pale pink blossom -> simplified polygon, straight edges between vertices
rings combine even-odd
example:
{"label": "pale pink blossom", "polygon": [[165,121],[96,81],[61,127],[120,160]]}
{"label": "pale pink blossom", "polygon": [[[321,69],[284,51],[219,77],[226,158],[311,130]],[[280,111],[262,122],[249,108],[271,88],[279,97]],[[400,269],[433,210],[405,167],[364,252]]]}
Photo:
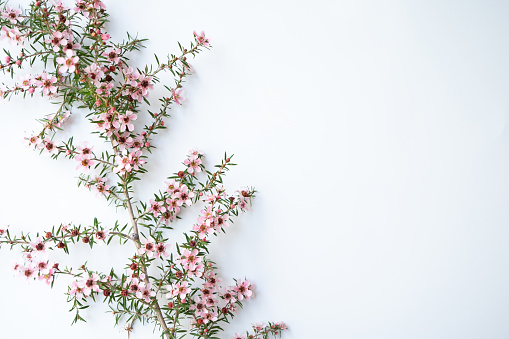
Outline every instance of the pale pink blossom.
{"label": "pale pink blossom", "polygon": [[155,257],[158,258],[161,256],[168,257],[169,255],[166,250],[167,250],[167,245],[163,242],[159,243],[158,242],[155,246]]}
{"label": "pale pink blossom", "polygon": [[167,286],[167,289],[171,292],[165,296],[169,299],[178,296],[183,300],[185,299],[187,294],[191,292],[191,288],[188,286],[188,282],[187,281],[183,281],[174,284],[170,286]]}
{"label": "pale pink blossom", "polygon": [[140,284],[140,288],[136,295],[139,299],[141,299],[145,300],[145,302],[149,303],[151,298],[155,297],[156,293],[152,290],[151,285],[152,284],[146,284],[143,282],[141,283]]}
{"label": "pale pink blossom", "polygon": [[126,111],[126,114],[120,115],[119,116],[119,120],[114,122],[113,124],[115,128],[120,129],[121,132],[128,131],[133,131],[134,129],[134,124],[131,122],[137,119],[137,115],[133,113],[135,112],[130,111]]}
{"label": "pale pink blossom", "polygon": [[192,205],[192,200],[190,200],[196,196],[193,192],[189,191],[188,187],[184,185],[182,185],[179,192],[172,195],[172,199],[180,199],[180,201],[188,206]]}
{"label": "pale pink blossom", "polygon": [[2,38],[6,37],[12,45],[23,45],[23,43],[26,39],[26,37],[22,35],[18,29],[18,28],[9,29],[5,26],[1,28],[0,33],[0,38]]}
{"label": "pale pink blossom", "polygon": [[92,159],[88,156],[84,155],[79,155],[74,158],[78,161],[78,165],[76,168],[77,170],[81,170],[88,174],[89,171],[91,166],[94,166],[96,163],[96,161]]}
{"label": "pale pink blossom", "polygon": [[61,46],[67,45],[68,42],[64,33],[59,31],[54,31],[56,32],[53,32],[51,37],[48,38],[44,41],[47,43],[51,43],[53,46],[53,51],[57,53],[60,49],[60,45]]}
{"label": "pale pink blossom", "polygon": [[35,79],[30,75],[32,74],[28,74],[23,77],[24,76],[20,76],[20,82],[18,86],[19,87],[25,90],[27,90],[35,84]]}
{"label": "pale pink blossom", "polygon": [[202,162],[201,159],[197,156],[191,155],[191,156],[184,160],[184,164],[189,167],[187,169],[190,174],[192,174],[196,172],[201,172],[201,170],[200,166]]}
{"label": "pale pink blossom", "polygon": [[153,78],[152,76],[148,76],[144,74],[142,74],[141,76],[140,74],[139,81],[138,86],[137,86],[141,91],[142,96],[144,97],[148,96],[148,90],[149,90],[153,89],[154,85],[151,83]]}
{"label": "pale pink blossom", "polygon": [[85,281],[81,280],[79,281],[73,281],[70,287],[71,288],[69,293],[71,296],[75,296],[77,298],[87,297],[89,295],[85,293]]}
{"label": "pale pink blossom", "polygon": [[166,208],[164,207],[164,203],[163,201],[159,201],[157,202],[153,199],[150,200],[151,206],[151,207],[148,212],[152,212],[156,218],[158,215],[158,214],[166,211]]}
{"label": "pale pink blossom", "polygon": [[56,270],[52,268],[43,274],[39,275],[38,279],[41,280],[45,280],[46,284],[49,285],[50,285],[53,280],[54,275],[55,271]]}
{"label": "pale pink blossom", "polygon": [[156,247],[154,242],[151,242],[145,239],[141,241],[142,245],[138,251],[138,254],[142,255],[146,253],[148,257],[152,257],[154,254],[155,249],[156,251]]}
{"label": "pale pink blossom", "polygon": [[92,64],[85,68],[83,71],[87,73],[87,77],[92,80],[95,86],[99,86],[101,78],[105,75],[101,68],[97,63],[92,63]]}
{"label": "pale pink blossom", "polygon": [[46,95],[56,93],[57,89],[58,88],[54,85],[57,81],[57,77],[53,76],[48,77],[48,75],[45,71],[41,76],[41,80],[40,80],[35,84],[39,87],[42,87],[43,94]]}
{"label": "pale pink blossom", "polygon": [[172,95],[173,99],[177,104],[182,105],[182,103],[185,99],[185,98],[182,93],[182,89],[176,89],[178,90],[172,89]]}
{"label": "pale pink blossom", "polygon": [[75,72],[76,68],[76,64],[78,63],[79,59],[79,57],[74,55],[74,52],[71,50],[67,50],[65,54],[66,54],[66,57],[60,57],[56,58],[57,63],[62,65],[59,69],[60,74],[61,73],[67,73],[65,72],[71,73]]}
{"label": "pale pink blossom", "polygon": [[45,253],[46,248],[46,244],[44,242],[42,237],[37,237],[35,241],[30,243],[30,244],[34,250],[35,250],[39,253]]}
{"label": "pale pink blossom", "polygon": [[77,147],[77,151],[79,152],[82,157],[87,158],[93,158],[93,146],[89,145],[88,141],[84,141],[82,145]]}
{"label": "pale pink blossom", "polygon": [[86,295],[88,295],[92,292],[90,291],[99,292],[99,290],[100,290],[98,285],[97,282],[100,278],[96,273],[92,273],[84,282],[83,293]]}
{"label": "pale pink blossom", "polygon": [[22,21],[19,17],[20,13],[21,15],[21,10],[19,9],[10,8],[8,5],[6,5],[4,10],[2,13],[2,17],[10,21],[11,24],[15,24],[18,22]]}
{"label": "pale pink blossom", "polygon": [[198,265],[202,260],[202,258],[198,256],[199,252],[196,248],[191,251],[188,250],[190,249],[185,249],[182,254],[181,258],[179,260],[185,270],[189,270],[192,271],[196,269]]}
{"label": "pale pink blossom", "polygon": [[114,64],[118,64],[120,61],[120,52],[121,52],[120,48],[111,47],[107,49],[102,55],[108,58],[108,61],[112,62]]}
{"label": "pale pink blossom", "polygon": [[195,316],[200,317],[204,317],[208,312],[208,311],[205,304],[199,296],[195,296],[194,298],[194,302],[190,307],[190,309],[195,311]]}
{"label": "pale pink blossom", "polygon": [[240,301],[244,299],[250,299],[252,295],[252,289],[251,291],[252,286],[248,280],[243,281],[239,280],[238,282],[237,280],[237,285],[233,287],[233,292],[235,292],[237,297]]}
{"label": "pale pink blossom", "polygon": [[203,30],[200,34],[195,33],[197,32],[195,30],[193,33],[198,44],[202,45],[206,47],[210,46],[209,45],[209,41],[206,37],[205,39],[205,34]]}

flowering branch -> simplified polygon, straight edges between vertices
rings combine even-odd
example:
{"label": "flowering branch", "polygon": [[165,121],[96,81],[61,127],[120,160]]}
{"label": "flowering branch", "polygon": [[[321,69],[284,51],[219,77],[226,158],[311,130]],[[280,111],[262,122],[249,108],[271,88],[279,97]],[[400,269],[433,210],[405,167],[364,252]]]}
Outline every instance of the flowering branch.
{"label": "flowering branch", "polygon": [[[239,213],[247,211],[256,192],[253,188],[242,188],[229,195],[222,185],[224,176],[233,164],[227,154],[213,172],[207,170],[203,163],[203,153],[192,149],[184,160],[182,169],[167,178],[164,190],[158,192],[147,202],[134,200],[133,182],[141,180],[158,131],[167,128],[164,123],[173,104],[181,105],[185,99],[182,90],[184,80],[192,71],[188,57],[193,57],[211,45],[203,32],[194,34],[194,39],[186,49],[179,42],[180,53],[169,55],[167,62],[161,63],[156,55],[156,66],[146,66],[142,71],[129,65],[128,53],[139,51],[145,40],[128,35],[125,41],[114,43],[106,30],[108,15],[104,4],[99,0],[76,0],[73,7],[66,7],[61,1],[53,2],[46,0],[33,1],[27,10],[10,7],[0,0],[0,38],[22,47],[17,57],[7,50],[0,69],[13,79],[18,69],[38,64],[44,67],[43,73],[21,76],[11,85],[0,84],[0,99],[10,99],[17,95],[29,96],[40,95],[60,104],[57,111],[41,119],[42,129],[25,138],[28,146],[55,159],[62,157],[75,161],[79,172],[78,184],[96,192],[127,211],[131,224],[116,223],[111,227],[105,227],[95,218],[91,226],[60,224],[43,233],[14,235],[6,228],[0,229],[0,245],[21,248],[22,260],[13,269],[27,279],[40,279],[52,286],[58,275],[71,276],[73,280],[67,291],[68,300],[75,315],[72,322],[85,321],[85,310],[101,295],[112,311],[116,325],[124,318],[129,334],[137,320],[152,323],[159,328],[165,339],[180,338],[187,333],[200,338],[215,338],[222,331],[221,324],[230,321],[243,301],[253,297],[253,286],[247,279],[237,279],[233,285],[223,286],[216,272],[218,267],[208,257],[211,237],[225,231]],[[108,273],[91,270],[86,263],[77,269],[63,268],[51,261],[48,254],[50,250],[62,250],[69,255],[72,245],[81,242],[91,246],[109,244],[116,237],[121,244],[133,243],[134,255],[128,259],[122,269],[112,268]],[[95,135],[109,150],[98,152],[94,143],[75,141],[74,137],[58,142],[59,132],[72,114],[78,114],[77,107],[87,109],[86,119],[95,126]],[[184,232],[185,241],[172,247],[169,231],[183,209],[194,204],[204,205],[194,224]],[[146,109],[149,94],[159,82],[159,72],[168,71],[174,79],[174,87],[164,86],[168,93],[158,101],[162,104],[156,113]],[[266,338],[280,336],[287,326],[282,323],[269,323],[269,326],[255,325],[253,333],[246,332],[247,338]],[[151,116],[151,122],[140,129],[136,125],[139,114]]]}

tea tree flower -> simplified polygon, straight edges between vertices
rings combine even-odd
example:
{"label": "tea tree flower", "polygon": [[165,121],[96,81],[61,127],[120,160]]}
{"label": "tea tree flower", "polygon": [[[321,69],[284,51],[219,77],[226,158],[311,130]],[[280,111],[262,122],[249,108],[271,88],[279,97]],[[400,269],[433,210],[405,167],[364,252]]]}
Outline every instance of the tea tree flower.
{"label": "tea tree flower", "polygon": [[74,52],[71,50],[67,50],[65,54],[66,54],[66,57],[59,57],[56,59],[57,63],[61,64],[62,65],[59,69],[60,74],[61,73],[67,73],[65,72],[73,73],[76,69],[76,64],[78,63],[79,57],[74,55]]}

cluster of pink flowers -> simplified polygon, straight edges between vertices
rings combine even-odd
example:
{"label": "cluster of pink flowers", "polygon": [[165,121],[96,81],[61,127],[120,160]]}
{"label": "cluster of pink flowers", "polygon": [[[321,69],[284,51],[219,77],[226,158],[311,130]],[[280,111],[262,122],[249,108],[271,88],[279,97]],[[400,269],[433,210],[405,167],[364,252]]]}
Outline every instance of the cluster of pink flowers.
{"label": "cluster of pink flowers", "polygon": [[164,256],[164,257],[168,257],[169,255],[167,252],[167,247],[170,245],[166,245],[163,241],[158,243],[149,241],[145,239],[141,241],[141,247],[138,251],[138,254],[142,255],[145,254],[149,257],[153,257],[154,256],[157,258]]}
{"label": "cluster of pink flowers", "polygon": [[193,230],[198,236],[202,240],[206,240],[207,236],[215,233],[219,231],[228,226],[227,222],[229,217],[227,213],[223,213],[220,208],[216,209],[209,205],[204,209],[201,210],[201,214],[198,218],[197,223],[193,226]]}
{"label": "cluster of pink flowers", "polygon": [[133,276],[129,276],[126,280],[124,284],[124,288],[126,289],[128,293],[133,294],[139,299],[141,299],[148,303],[150,302],[150,298],[156,297],[156,292],[152,288],[151,283],[144,283],[145,277],[143,273],[138,276],[140,277]]}
{"label": "cluster of pink flowers", "polygon": [[287,325],[283,322],[278,322],[280,323],[275,323],[267,325],[260,324],[253,324],[253,329],[254,333],[245,335],[236,333],[231,339],[259,339],[268,338],[269,334],[278,335],[282,331],[288,329]]}
{"label": "cluster of pink flowers", "polygon": [[86,297],[91,295],[92,291],[95,292],[99,292],[100,290],[98,283],[100,277],[96,273],[92,273],[89,277],[84,278],[77,281],[73,281],[71,284],[69,294],[78,298]]}
{"label": "cluster of pink flowers", "polygon": [[249,189],[245,188],[240,188],[242,189],[235,191],[238,200],[238,204],[239,208],[243,211],[247,211],[249,210],[249,206],[251,202],[251,195]]}
{"label": "cluster of pink flowers", "polygon": [[[42,237],[38,237],[34,242],[30,242],[31,251],[23,252],[23,258],[22,263],[16,263],[13,268],[19,275],[23,276],[27,279],[33,279],[44,280],[49,285],[53,280],[56,268],[58,268],[58,264],[51,263],[47,258],[46,250],[47,246]],[[3,229],[2,235],[5,231]]]}
{"label": "cluster of pink flowers", "polygon": [[196,249],[191,250],[185,249],[179,259],[176,261],[181,264],[185,273],[186,272],[189,277],[199,277],[202,275],[204,267],[202,261],[202,257],[198,255],[199,251]]}
{"label": "cluster of pink flowers", "polygon": [[88,173],[90,167],[95,165],[96,163],[94,159],[93,149],[94,148],[87,143],[89,142],[84,142],[83,146],[78,146],[77,149],[78,155],[75,156],[75,160],[79,163],[76,169],[81,169],[85,172]]}
{"label": "cluster of pink flowers", "polygon": [[[224,314],[236,311],[235,303],[237,300],[250,299],[252,296],[252,286],[247,280],[243,281],[238,281],[236,285],[228,288],[224,288],[220,285],[221,281],[212,270],[207,270],[202,277],[204,281],[203,286],[199,291],[192,299],[188,299],[188,296],[192,291],[188,282],[184,279],[165,287],[168,291],[166,297],[171,300],[178,297],[181,303],[189,303],[189,309],[194,311],[194,318],[192,324],[195,328],[218,319],[218,311]],[[186,250],[181,261],[185,270],[185,266],[195,265],[199,260],[196,259],[198,252],[197,250],[190,251]],[[174,301],[170,301],[168,305],[171,309],[174,305]]]}
{"label": "cluster of pink flowers", "polygon": [[[51,284],[59,273],[75,278],[68,287],[68,299],[76,313],[73,321],[84,320],[79,313],[101,291],[118,322],[122,317],[135,316],[128,319],[131,329],[135,321],[159,323],[166,339],[186,333],[206,337],[213,337],[221,331],[221,322],[228,322],[242,301],[253,297],[253,285],[247,280],[235,280],[235,285],[223,287],[208,256],[209,235],[224,231],[231,221],[230,217],[246,210],[255,190],[241,189],[229,196],[220,183],[230,161],[226,156],[215,173],[205,171],[202,151],[190,150],[183,162],[186,167],[168,179],[164,193],[160,191],[146,204],[135,199],[133,182],[146,172],[145,160],[152,147],[151,138],[163,128],[171,103],[181,105],[184,100],[182,85],[192,68],[187,59],[211,45],[204,32],[194,32],[194,40],[188,49],[179,44],[182,54],[168,56],[168,63],[158,63],[158,68],[146,67],[144,71],[129,66],[126,54],[142,47],[143,39],[128,37],[126,42],[112,43],[104,30],[108,15],[101,0],[75,0],[71,7],[65,6],[61,0],[36,0],[26,12],[2,4],[0,11],[0,39],[6,39],[17,46],[30,41],[30,50],[24,49],[14,57],[8,50],[0,66],[3,74],[12,74],[24,66],[42,63],[47,69],[39,75],[25,74],[15,80],[14,88],[0,84],[0,100],[16,95],[39,94],[59,102],[60,108],[57,112],[40,120],[43,130],[25,138],[29,146],[56,159],[60,156],[76,160],[76,169],[86,173],[94,169],[93,175],[79,174],[79,183],[129,212],[131,226],[117,222],[109,229],[101,226],[102,222],[95,218],[93,225],[59,225],[34,240],[27,234],[12,237],[6,228],[0,228],[0,244],[20,245],[23,250],[23,261],[14,266],[15,272],[31,280],[39,279]],[[122,244],[133,241],[138,249],[130,260],[128,274],[92,272],[84,264],[77,270],[59,268],[47,259],[48,250],[61,250],[68,254],[72,243],[81,242],[92,248],[97,244],[109,243],[117,236]],[[57,142],[55,135],[77,105],[90,111],[87,117],[96,127],[96,133],[112,147],[108,150],[98,151],[87,142],[76,143],[74,137]],[[139,132],[135,132],[135,124],[142,111],[139,103],[144,102],[158,81],[160,71],[171,71],[175,81],[174,88],[165,87],[172,93],[160,99],[162,104],[158,112],[147,112],[153,120]],[[172,253],[165,231],[173,227],[163,225],[175,220],[184,208],[198,201],[205,202],[195,225],[185,233],[186,241]],[[277,333],[285,324],[268,324],[272,327],[255,325],[255,337]],[[164,287],[169,307],[160,306],[157,294]],[[191,326],[180,323],[183,318],[191,319]],[[202,182],[200,172],[207,172]]]}
{"label": "cluster of pink flowers", "polygon": [[45,72],[44,71],[41,75],[33,76],[30,74],[28,74],[19,78],[20,82],[15,85],[14,90],[22,90],[32,94],[38,89],[40,89],[42,94],[46,96],[52,96],[56,94],[57,90],[57,82],[58,80],[56,76],[52,76]]}
{"label": "cluster of pink flowers", "polygon": [[106,9],[106,6],[99,0],[88,1],[84,0],[76,0],[75,6],[74,9],[75,12],[82,13],[85,17],[89,18],[94,10],[97,10]]}
{"label": "cluster of pink flowers", "polygon": [[125,80],[128,85],[122,93],[124,95],[129,96],[134,100],[141,102],[144,98],[148,97],[149,92],[148,91],[154,89],[153,81],[153,77],[142,73],[140,74],[137,70],[130,67],[121,66]]}
{"label": "cluster of pink flowers", "polygon": [[159,217],[160,221],[167,223],[174,221],[181,210],[181,207],[192,205],[194,196],[196,196],[194,192],[190,190],[185,184],[179,184],[176,180],[172,179],[169,181],[165,181],[167,197],[162,197],[161,200],[150,199],[150,205],[149,212],[153,213],[156,218]]}

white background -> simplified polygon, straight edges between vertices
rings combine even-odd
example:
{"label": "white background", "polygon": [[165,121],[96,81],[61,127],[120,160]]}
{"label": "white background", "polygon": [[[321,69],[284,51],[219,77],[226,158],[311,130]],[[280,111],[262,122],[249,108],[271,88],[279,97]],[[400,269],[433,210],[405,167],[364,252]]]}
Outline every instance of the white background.
{"label": "white background", "polygon": [[[351,339],[509,338],[509,226],[509,134],[507,129],[509,77],[508,1],[268,1],[106,1],[111,17],[112,40],[120,41],[128,31],[150,39],[142,56],[132,56],[137,66],[154,61],[153,54],[178,53],[177,40],[185,44],[192,39],[192,30],[204,30],[214,46],[191,61],[196,72],[185,85],[186,103],[173,111],[168,130],[159,136],[139,198],[149,200],[151,193],[163,187],[164,178],[179,169],[187,151],[195,146],[206,153],[208,166],[220,160],[224,152],[234,153],[237,166],[228,176],[227,186],[231,191],[243,185],[254,185],[259,192],[252,209],[211,246],[224,280],[246,276],[256,284],[256,299],[248,303],[224,334],[225,339],[259,321],[285,321],[290,328],[284,339],[344,338]],[[90,224],[95,216],[106,223],[125,218],[87,190],[77,188],[73,161],[45,159],[23,146],[23,136],[39,126],[34,120],[52,112],[54,108],[43,99],[16,98],[0,107],[2,158],[0,189],[0,225],[11,224],[11,230],[47,230],[51,225],[69,222]],[[60,279],[52,290],[38,282],[28,283],[12,276],[11,266],[18,254],[3,247],[0,253],[1,291],[0,338],[126,338],[128,333],[113,325],[113,318],[100,303],[85,313],[89,323],[69,326],[72,318],[65,300],[67,281]],[[105,247],[93,252],[77,245],[74,259],[61,259],[75,266],[88,260],[90,267],[105,268],[124,264],[132,249]],[[69,121],[69,131],[82,141],[90,139],[85,119],[77,113]],[[158,338],[149,327],[136,326],[131,338]],[[192,210],[176,231],[190,228],[197,210]],[[164,92],[151,93],[151,100]]]}

